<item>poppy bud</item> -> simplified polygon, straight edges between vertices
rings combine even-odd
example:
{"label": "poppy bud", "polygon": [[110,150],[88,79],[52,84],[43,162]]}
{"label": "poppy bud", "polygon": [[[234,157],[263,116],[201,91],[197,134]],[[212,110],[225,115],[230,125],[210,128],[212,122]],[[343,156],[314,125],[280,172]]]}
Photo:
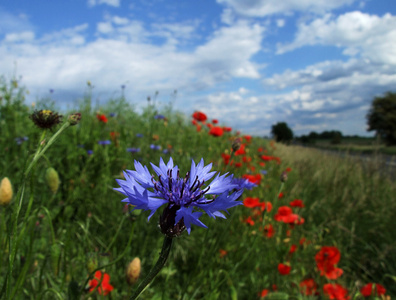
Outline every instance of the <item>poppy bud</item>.
{"label": "poppy bud", "polygon": [[55,194],[57,191],[59,187],[60,183],[59,177],[57,171],[53,168],[48,168],[45,175],[47,183],[49,187],[53,194]]}
{"label": "poppy bud", "polygon": [[10,180],[6,177],[4,177],[1,182],[0,185],[0,205],[8,205],[11,200],[13,196],[13,192]]}
{"label": "poppy bud", "polygon": [[128,284],[133,285],[138,279],[140,275],[141,269],[141,260],[137,257],[133,259],[129,264],[126,271],[126,277]]}
{"label": "poppy bud", "polygon": [[91,273],[97,268],[97,261],[94,257],[90,257],[87,263],[87,268],[90,274]]}

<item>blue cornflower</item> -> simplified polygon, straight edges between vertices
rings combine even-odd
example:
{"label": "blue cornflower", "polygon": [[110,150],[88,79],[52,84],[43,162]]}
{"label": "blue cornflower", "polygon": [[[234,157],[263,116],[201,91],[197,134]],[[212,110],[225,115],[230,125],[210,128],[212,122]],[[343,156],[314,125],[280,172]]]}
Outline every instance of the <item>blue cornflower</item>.
{"label": "blue cornflower", "polygon": [[165,119],[165,116],[160,114],[158,114],[154,116],[154,119]]}
{"label": "blue cornflower", "polygon": [[94,154],[93,153],[93,150],[87,150],[87,154],[90,155]]}
{"label": "blue cornflower", "polygon": [[236,189],[246,189],[251,190],[252,188],[257,186],[257,184],[251,182],[247,179],[243,178],[234,178],[232,181],[232,183],[237,185]]}
{"label": "blue cornflower", "polygon": [[161,146],[152,144],[151,143],[150,148],[153,150],[161,150]]}
{"label": "blue cornflower", "polygon": [[111,144],[111,141],[109,140],[105,140],[101,141],[98,141],[98,144],[101,145],[107,145]]}
{"label": "blue cornflower", "polygon": [[136,148],[132,147],[133,148],[127,148],[126,151],[128,152],[135,153],[140,152],[140,148]]}
{"label": "blue cornflower", "polygon": [[144,135],[140,133],[138,133],[137,132],[136,137],[142,138]]}
{"label": "blue cornflower", "polygon": [[26,135],[25,137],[19,137],[15,138],[15,140],[17,144],[17,145],[21,145],[21,144],[29,139]]}
{"label": "blue cornflower", "polygon": [[267,170],[260,170],[260,172],[264,175],[266,175],[268,173]]}
{"label": "blue cornflower", "polygon": [[126,170],[124,173],[125,180],[116,180],[121,187],[113,189],[128,197],[121,201],[135,206],[135,209],[151,210],[148,220],[151,218],[158,208],[165,204],[167,205],[160,218],[160,225],[162,233],[170,237],[178,236],[185,229],[190,233],[192,224],[206,228],[208,227],[199,220],[203,213],[197,210],[202,210],[213,218],[219,217],[226,218],[221,211],[226,211],[230,208],[243,203],[239,201],[234,201],[241,196],[243,190],[233,190],[238,186],[232,183],[233,175],[226,177],[227,174],[222,175],[218,174],[208,185],[207,182],[214,176],[216,172],[210,172],[212,164],[205,166],[203,159],[196,165],[193,160],[189,172],[187,172],[185,178],[180,178],[178,167],[174,165],[171,157],[166,165],[161,157],[159,167],[151,164],[158,177],[156,178],[150,173],[146,166],[143,167],[141,163],[135,160],[134,164],[135,170]]}
{"label": "blue cornflower", "polygon": [[114,112],[112,112],[108,115],[111,117],[116,117],[117,114]]}

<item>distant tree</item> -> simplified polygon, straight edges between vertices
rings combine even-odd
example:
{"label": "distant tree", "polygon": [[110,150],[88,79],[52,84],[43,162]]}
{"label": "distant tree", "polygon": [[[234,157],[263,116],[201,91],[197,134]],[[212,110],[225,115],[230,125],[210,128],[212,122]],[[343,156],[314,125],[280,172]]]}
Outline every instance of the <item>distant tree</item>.
{"label": "distant tree", "polygon": [[377,97],[373,99],[372,105],[366,117],[367,119],[368,127],[367,131],[371,131],[375,130],[378,136],[379,136],[389,145],[396,145],[396,93],[388,92],[382,97]]}
{"label": "distant tree", "polygon": [[272,126],[272,128],[271,132],[277,142],[281,142],[288,143],[293,139],[293,133],[292,131],[285,122],[278,122],[278,123]]}

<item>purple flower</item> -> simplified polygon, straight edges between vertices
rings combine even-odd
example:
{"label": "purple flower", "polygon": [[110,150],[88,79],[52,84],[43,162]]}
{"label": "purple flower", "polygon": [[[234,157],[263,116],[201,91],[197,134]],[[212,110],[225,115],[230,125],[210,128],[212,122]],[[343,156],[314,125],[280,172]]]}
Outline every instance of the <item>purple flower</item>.
{"label": "purple flower", "polygon": [[227,211],[228,208],[243,204],[239,201],[234,201],[241,196],[243,190],[234,191],[237,186],[232,183],[233,175],[226,177],[227,174],[222,175],[218,174],[211,180],[216,172],[210,172],[212,164],[205,166],[203,159],[196,165],[193,160],[190,169],[186,174],[185,178],[180,177],[178,167],[174,165],[171,157],[166,165],[161,157],[159,167],[151,164],[157,176],[156,178],[150,174],[148,168],[137,161],[134,162],[135,170],[126,170],[124,173],[125,180],[116,180],[120,187],[113,189],[120,192],[127,197],[121,201],[134,205],[136,209],[150,210],[149,220],[158,208],[165,204],[167,204],[160,218],[160,225],[162,233],[170,237],[178,236],[185,228],[190,235],[192,224],[206,228],[208,227],[199,220],[203,213],[202,210],[212,218],[220,217],[226,218],[221,211]]}
{"label": "purple flower", "polygon": [[165,119],[165,116],[158,114],[159,115],[155,115],[154,118],[155,119]]}
{"label": "purple flower", "polygon": [[128,152],[135,153],[140,152],[140,148],[136,148],[132,147],[133,148],[127,148],[126,151]]}
{"label": "purple flower", "polygon": [[268,173],[267,170],[260,170],[260,172],[264,175],[266,175]]}
{"label": "purple flower", "polygon": [[21,144],[29,139],[26,135],[25,137],[19,137],[15,138],[15,140],[17,144],[17,145],[21,145]]}
{"label": "purple flower", "polygon": [[87,154],[90,155],[94,154],[93,153],[93,150],[87,150]]}
{"label": "purple flower", "polygon": [[151,143],[150,148],[153,150],[161,150],[161,146],[152,144]]}
{"label": "purple flower", "polygon": [[113,112],[112,112],[108,115],[111,117],[115,117],[117,114]]}
{"label": "purple flower", "polygon": [[101,141],[98,141],[98,144],[101,145],[107,145],[111,144],[111,141],[109,140],[105,140]]}
{"label": "purple flower", "polygon": [[243,189],[241,190],[246,189],[251,190],[252,188],[257,186],[257,184],[251,182],[247,179],[243,178],[234,178],[232,181],[233,184],[237,185],[236,189],[238,190]]}
{"label": "purple flower", "polygon": [[142,138],[143,136],[143,134],[139,133],[138,134],[137,132],[136,137]]}

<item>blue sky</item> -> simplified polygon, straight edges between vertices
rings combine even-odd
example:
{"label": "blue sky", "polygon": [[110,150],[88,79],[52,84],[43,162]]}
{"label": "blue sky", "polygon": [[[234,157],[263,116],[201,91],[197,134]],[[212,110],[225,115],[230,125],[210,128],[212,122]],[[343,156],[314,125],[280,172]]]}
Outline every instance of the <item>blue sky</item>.
{"label": "blue sky", "polygon": [[177,97],[174,103],[174,108],[190,116],[196,109],[205,112],[209,118],[216,118],[223,124],[252,135],[269,135],[272,124],[285,120],[298,136],[312,131],[339,130],[346,134],[368,135],[365,116],[374,97],[396,89],[396,0],[232,0],[158,0],[150,1],[102,0],[0,0],[0,73],[10,79],[15,73],[21,77],[20,81],[30,92],[27,99],[29,103],[51,96],[59,107],[70,108],[83,96],[88,79],[94,84],[93,95],[96,103],[103,104],[111,98],[121,95],[121,85],[125,85],[125,97],[139,109],[146,105],[146,98],[159,91],[158,102],[161,108],[171,100],[173,91],[177,89]]}

